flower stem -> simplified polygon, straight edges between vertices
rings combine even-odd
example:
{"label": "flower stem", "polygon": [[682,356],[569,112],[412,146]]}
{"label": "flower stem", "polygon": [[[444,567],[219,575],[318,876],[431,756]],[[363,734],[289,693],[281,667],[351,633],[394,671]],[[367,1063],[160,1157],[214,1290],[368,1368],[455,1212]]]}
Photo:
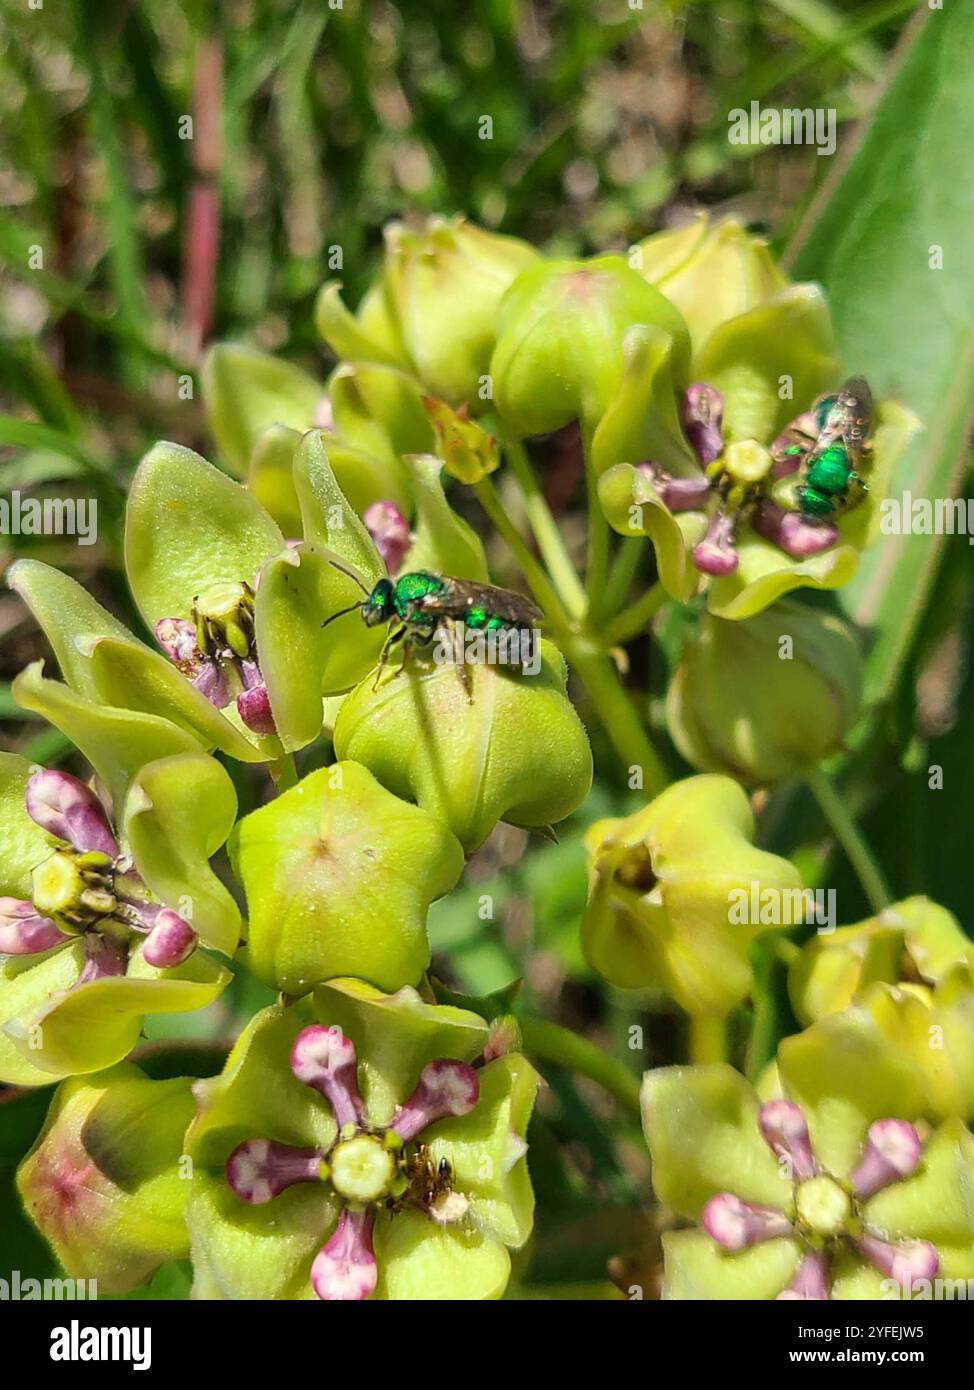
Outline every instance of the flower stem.
{"label": "flower stem", "polygon": [[299,779],[293,754],[285,754],[280,758],[268,763],[268,771],[274,784],[276,793],[279,795],[296,785]]}
{"label": "flower stem", "polygon": [[546,501],[523,444],[514,441],[505,446],[507,459],[521,489],[527,518],[548,572],[570,616],[577,619],[584,615],[586,604],[585,591],[570,557],[560,529]]}
{"label": "flower stem", "polygon": [[596,713],[624,766],[642,768],[644,787],[650,797],[657,795],[669,782],[668,774],[620,678],[614,663],[572,623],[548,577],[509,518],[492,480],[488,477],[474,485],[474,490],[489,518],[514,554],[534,595],[545,611],[547,625],[555,641],[586,687]]}
{"label": "flower stem", "polygon": [[513,553],[534,595],[545,611],[548,621],[556,635],[568,625],[568,616],[565,611],[560,597],[544,569],[534,556],[507,514],[502,500],[491,478],[486,477],[472,487],[488,517]]}
{"label": "flower stem", "polygon": [[873,912],[878,913],[891,902],[891,894],[882,871],[852,814],[834,785],[818,767],[806,774],[806,781],[837,841],[841,846],[857,876]]}
{"label": "flower stem", "polygon": [[606,615],[610,617],[624,604],[638,572],[645,550],[645,537],[640,536],[627,540],[622,540],[617,550],[610,568],[604,601]]}
{"label": "flower stem", "polygon": [[521,1016],[519,1022],[525,1051],[539,1060],[548,1062],[571,1072],[585,1076],[602,1086],[635,1118],[640,1118],[640,1084],[637,1076],[621,1063],[584,1038],[558,1024],[528,1016]]}
{"label": "flower stem", "polygon": [[725,1016],[717,1014],[693,1014],[689,1016],[690,1026],[690,1059],[695,1066],[727,1061],[727,1025]]}
{"label": "flower stem", "polygon": [[608,648],[623,644],[643,631],[667,599],[666,592],[658,581],[616,617],[603,632],[603,644]]}

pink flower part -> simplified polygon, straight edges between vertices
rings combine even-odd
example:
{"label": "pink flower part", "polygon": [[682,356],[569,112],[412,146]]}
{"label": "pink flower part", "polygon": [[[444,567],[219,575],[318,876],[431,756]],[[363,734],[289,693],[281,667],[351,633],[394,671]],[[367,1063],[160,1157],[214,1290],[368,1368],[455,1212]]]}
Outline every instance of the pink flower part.
{"label": "pink flower part", "polygon": [[98,851],[114,859],[118,854],[118,846],[103,807],[94,793],[79,779],[60,771],[46,770],[35,774],[29,779],[26,790],[26,807],[29,815],[42,829],[81,852]]}
{"label": "pink flower part", "polygon": [[801,1261],[790,1285],[777,1296],[777,1301],[811,1300],[818,1301],[828,1300],[829,1296],[828,1274],[829,1274],[828,1258],[822,1252],[812,1252],[805,1255]]}
{"label": "pink flower part", "polygon": [[204,658],[201,668],[192,683],[216,709],[223,709],[229,704],[231,697],[230,687],[226,677],[218,662],[211,658]]}
{"label": "pink flower part", "polygon": [[799,1106],[787,1100],[774,1100],[763,1105],[759,1113],[758,1122],[762,1136],[777,1158],[786,1157],[790,1165],[791,1176],[796,1182],[812,1177],[817,1170],[805,1117]]}
{"label": "pink flower part", "polygon": [[114,938],[100,936],[96,933],[88,933],[84,938],[86,963],[74,987],[98,980],[124,976],[126,973],[128,960],[125,946]]}
{"label": "pink flower part", "polygon": [[302,1030],[292,1048],[290,1063],[292,1071],[299,1080],[315,1089],[327,1099],[340,1130],[349,1124],[360,1125],[364,1113],[357,1082],[357,1060],[354,1044],[337,1028],[312,1025]]}
{"label": "pink flower part", "polygon": [[465,1063],[447,1060],[438,1060],[430,1063],[423,1069],[418,1084],[410,1097],[398,1110],[391,1128],[404,1141],[410,1140],[432,1123],[447,1116],[462,1116],[468,1114],[475,1106],[479,1097],[479,1081],[473,1068]]}
{"label": "pink flower part", "polygon": [[374,1214],[371,1210],[355,1211],[344,1208],[336,1231],[315,1258],[311,1270],[311,1283],[317,1298],[326,1301],[363,1301],[374,1292],[378,1277],[377,1265],[372,1248],[372,1233]]}
{"label": "pink flower part", "polygon": [[702,1210],[701,1223],[713,1240],[725,1250],[738,1251],[766,1240],[793,1234],[793,1226],[780,1210],[748,1203],[731,1193],[721,1193],[710,1199]]}
{"label": "pink flower part", "polygon": [[816,523],[808,521],[797,512],[785,510],[769,498],[763,497],[756,502],[751,514],[751,524],[754,530],[793,558],[806,558],[823,552],[833,546],[838,538],[838,531],[832,524],[820,522]]}
{"label": "pink flower part", "polygon": [[734,548],[736,525],[736,516],[720,508],[715,513],[702,540],[696,545],[692,553],[693,561],[699,571],[715,577],[722,577],[737,571],[739,558]]}
{"label": "pink flower part", "polygon": [[391,501],[381,500],[370,505],[364,515],[363,520],[390,575],[397,574],[410,545],[410,530],[406,518]]}
{"label": "pink flower part", "polygon": [[276,726],[271,709],[268,692],[265,685],[261,684],[245,690],[237,697],[236,707],[241,720],[250,731],[261,735],[276,734]]}
{"label": "pink flower part", "polygon": [[704,477],[684,478],[674,478],[652,463],[637,464],[637,470],[649,478],[667,509],[674,513],[692,510],[703,510],[710,495],[711,487],[709,480]]}
{"label": "pink flower part", "polygon": [[909,1289],[915,1280],[932,1279],[936,1276],[940,1264],[939,1255],[935,1247],[928,1242],[919,1240],[891,1243],[865,1233],[855,1243],[860,1253],[879,1271]]}
{"label": "pink flower part", "polygon": [[322,1156],[317,1150],[292,1146],[264,1139],[252,1139],[239,1144],[229,1156],[225,1166],[227,1182],[237,1197],[251,1205],[263,1205],[294,1184],[319,1180]]}
{"label": "pink flower part", "polygon": [[922,1147],[919,1136],[913,1125],[901,1120],[887,1119],[875,1122],[869,1129],[862,1157],[850,1179],[853,1187],[860,1199],[865,1199],[889,1185],[912,1174],[919,1165]]}
{"label": "pink flower part", "polygon": [[702,382],[688,386],[683,399],[682,416],[685,434],[704,467],[717,459],[723,451],[722,422],[724,402],[721,393],[714,388]]}
{"label": "pink flower part", "polygon": [[166,655],[174,662],[178,664],[195,661],[200,655],[197,648],[196,628],[189,620],[174,618],[163,618],[157,622],[154,629],[156,638]]}
{"label": "pink flower part", "polygon": [[10,897],[0,897],[0,955],[25,955],[41,953],[70,940],[70,936],[64,933],[50,920],[38,914],[31,902]]}
{"label": "pink flower part", "polygon": [[198,943],[198,936],[189,923],[173,910],[164,907],[157,915],[143,946],[142,953],[144,960],[150,965],[158,969],[172,968],[179,965],[191,955]]}

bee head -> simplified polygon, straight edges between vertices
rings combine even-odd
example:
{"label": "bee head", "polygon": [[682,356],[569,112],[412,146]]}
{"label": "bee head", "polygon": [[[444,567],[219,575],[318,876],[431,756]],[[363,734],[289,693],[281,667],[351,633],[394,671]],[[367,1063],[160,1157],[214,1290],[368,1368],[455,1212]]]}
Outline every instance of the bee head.
{"label": "bee head", "polygon": [[394,589],[393,583],[386,577],[377,581],[371,592],[367,597],[361,607],[363,619],[367,626],[375,626],[389,620],[395,610],[393,601]]}

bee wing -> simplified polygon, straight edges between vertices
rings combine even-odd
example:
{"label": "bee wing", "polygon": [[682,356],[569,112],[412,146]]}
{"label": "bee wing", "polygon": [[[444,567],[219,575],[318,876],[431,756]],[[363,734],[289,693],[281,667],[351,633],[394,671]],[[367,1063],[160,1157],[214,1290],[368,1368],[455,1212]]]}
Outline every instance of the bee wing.
{"label": "bee wing", "polygon": [[544,614],[533,602],[517,592],[468,580],[448,578],[446,592],[426,595],[415,605],[423,612],[461,620],[471,608],[479,607],[516,625],[537,626],[542,622]]}

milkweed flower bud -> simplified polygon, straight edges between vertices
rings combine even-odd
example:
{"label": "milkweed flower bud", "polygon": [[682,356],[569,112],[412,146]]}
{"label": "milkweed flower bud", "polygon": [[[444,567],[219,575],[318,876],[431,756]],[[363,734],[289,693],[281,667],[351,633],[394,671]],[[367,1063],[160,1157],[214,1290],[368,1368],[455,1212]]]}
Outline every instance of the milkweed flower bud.
{"label": "milkweed flower bud", "polygon": [[585,260],[546,261],[521,273],[500,304],[498,340],[491,364],[496,406],[506,426],[518,437],[548,434],[578,419],[589,431],[594,428],[618,392],[624,371],[624,339],[633,326],[642,325],[670,343],[675,375],[685,385],[689,371],[689,336],[679,313],[662,294],[631,270],[621,257],[607,256]]}
{"label": "milkweed flower bud", "polygon": [[[595,822],[586,833],[590,887],[582,927],[582,946],[589,963],[614,984],[628,988],[660,988],[690,1013],[724,1015],[747,995],[752,979],[747,950],[754,935],[772,925],[733,910],[737,894],[748,900],[766,893],[782,902],[801,887],[801,878],[791,862],[753,846],[754,819],[744,790],[726,776],[697,776],[672,785],[649,805],[629,817]],[[777,925],[784,925],[785,912],[779,912]]]}
{"label": "milkweed flower bud", "polygon": [[187,1256],[190,1247],[183,1214],[190,1187],[180,1170],[184,1134],[194,1112],[190,1078],[151,1081],[134,1065],[123,1063],[89,1078],[74,1078],[59,1085],[40,1135],[17,1171],[17,1186],[29,1216],[53,1249],[70,1278],[96,1280],[100,1293],[125,1294],[144,1282],[160,1264]]}
{"label": "milkweed flower bud", "polygon": [[733,623],[705,613],[684,647],[667,694],[667,725],[681,754],[699,770],[725,772],[749,784],[774,783],[797,773],[836,751],[858,714],[863,664],[854,631],[838,617],[784,600],[749,619]]}

